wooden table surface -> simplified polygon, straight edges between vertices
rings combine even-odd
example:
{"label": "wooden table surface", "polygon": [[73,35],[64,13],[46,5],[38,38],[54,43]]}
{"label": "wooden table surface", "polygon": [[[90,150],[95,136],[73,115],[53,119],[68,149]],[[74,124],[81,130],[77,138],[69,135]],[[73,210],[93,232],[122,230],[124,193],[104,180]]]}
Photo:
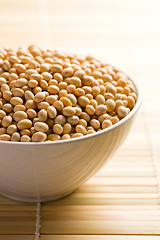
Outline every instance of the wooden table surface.
{"label": "wooden table surface", "polygon": [[[160,234],[160,73],[160,0],[111,0],[94,0],[90,1],[82,0],[30,0],[26,1],[20,0],[0,0],[0,45],[12,47],[25,46],[33,43],[39,46],[73,52],[83,55],[90,54],[104,61],[114,64],[127,73],[140,84],[143,96],[143,102],[139,114],[128,138],[123,146],[115,155],[106,167],[101,170],[98,174],[80,187],[74,194],[58,201],[42,204],[41,209],[41,219],[40,240],[47,240],[160,240]],[[35,238],[36,218],[36,204],[19,203],[0,196],[0,240],[30,240]]]}

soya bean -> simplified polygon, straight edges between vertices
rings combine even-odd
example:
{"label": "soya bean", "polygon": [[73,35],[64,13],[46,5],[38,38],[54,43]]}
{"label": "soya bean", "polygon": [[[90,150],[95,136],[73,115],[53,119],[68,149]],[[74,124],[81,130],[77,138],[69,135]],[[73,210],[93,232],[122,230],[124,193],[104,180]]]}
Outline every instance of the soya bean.
{"label": "soya bean", "polygon": [[49,106],[50,106],[48,102],[43,102],[45,101],[41,102],[37,104],[37,107],[40,111],[42,109],[46,109],[47,110]]}
{"label": "soya bean", "polygon": [[47,109],[48,116],[52,119],[54,119],[57,115],[57,109],[56,111],[55,107],[51,106],[50,105]]}
{"label": "soya bean", "polygon": [[72,107],[65,107],[62,111],[62,113],[66,116],[73,116],[75,113],[75,109]]}
{"label": "soya bean", "polygon": [[53,104],[53,105],[57,110],[58,111],[62,111],[64,107],[63,103],[60,101],[55,101]]}
{"label": "soya bean", "polygon": [[61,137],[57,134],[52,134],[48,135],[48,140],[55,141],[57,141],[61,139]]}
{"label": "soya bean", "polygon": [[0,141],[10,141],[11,138],[10,135],[6,134],[2,134],[1,136],[0,134]]}
{"label": "soya bean", "polygon": [[79,122],[79,117],[77,116],[70,116],[72,117],[67,117],[67,122],[71,124],[72,125],[77,125]]}
{"label": "soya bean", "polygon": [[82,109],[79,107],[74,107],[75,111],[75,115],[78,116],[80,116],[82,113]]}
{"label": "soya bean", "polygon": [[66,121],[66,117],[62,115],[57,115],[59,116],[56,116],[55,120],[54,120],[56,124],[64,125]]}
{"label": "soya bean", "polygon": [[26,107],[23,105],[16,105],[13,110],[15,111],[13,112],[22,111],[26,111]]}
{"label": "soya bean", "polygon": [[37,103],[42,102],[45,98],[45,93],[43,92],[39,92],[35,95],[33,100]]}
{"label": "soya bean", "polygon": [[128,115],[128,111],[129,109],[123,106],[120,106],[118,109],[118,115],[123,118]]}
{"label": "soya bean", "polygon": [[98,120],[94,119],[93,118],[90,122],[90,125],[96,130],[98,130],[100,127],[100,122]]}
{"label": "soya bean", "polygon": [[100,94],[96,96],[95,99],[99,105],[101,104],[105,104],[105,97],[102,95]]}
{"label": "soya bean", "polygon": [[10,99],[10,103],[15,106],[18,105],[22,105],[23,103],[23,99],[19,97],[13,97]]}
{"label": "soya bean", "polygon": [[73,138],[82,137],[84,135],[81,133],[75,133],[70,137]]}
{"label": "soya bean", "polygon": [[21,136],[22,135],[26,135],[30,136],[31,134],[30,130],[28,129],[24,129],[20,131]]}
{"label": "soya bean", "polygon": [[81,133],[81,134],[85,135],[87,131],[86,132],[86,128],[82,125],[77,125],[75,129],[77,133]]}
{"label": "soya bean", "polygon": [[91,105],[88,104],[85,109],[88,114],[90,115],[94,115],[95,111],[95,108]]}
{"label": "soya bean", "polygon": [[24,91],[20,88],[14,88],[12,94],[14,95],[12,96],[19,97],[23,97],[24,95]]}
{"label": "soya bean", "polygon": [[48,72],[43,72],[42,75],[44,80],[49,81],[52,79],[52,75]]}
{"label": "soya bean", "polygon": [[81,79],[80,79],[77,77],[72,77],[69,79],[69,83],[74,85],[79,88],[81,87],[82,83],[81,84]]}
{"label": "soya bean", "polygon": [[50,67],[51,71],[51,72],[56,73],[62,73],[60,72],[64,69],[63,68],[60,64],[54,64]]}
{"label": "soya bean", "polygon": [[41,132],[37,132],[33,134],[32,139],[33,142],[43,142],[47,139],[47,135],[45,133]]}
{"label": "soya bean", "polygon": [[33,88],[37,87],[38,83],[36,80],[29,80],[28,82],[28,86],[31,88]]}
{"label": "soya bean", "polygon": [[82,112],[82,115],[81,113],[80,118],[85,120],[87,122],[91,121],[90,120],[90,115],[88,113],[84,112]]}
{"label": "soya bean", "polygon": [[71,124],[69,123],[65,123],[63,126],[63,134],[69,134],[71,131]]}
{"label": "soya bean", "polygon": [[66,97],[61,97],[60,100],[63,104],[65,107],[72,106],[72,104],[70,100]]}
{"label": "soya bean", "polygon": [[28,83],[27,79],[23,78],[19,78],[21,79],[17,79],[15,83],[15,87],[18,88],[22,88],[23,86],[27,86],[28,84]]}
{"label": "soya bean", "polygon": [[32,119],[36,118],[37,116],[37,112],[36,111],[32,109],[28,109],[26,112],[29,118]]}
{"label": "soya bean", "polygon": [[73,107],[74,106],[77,104],[77,100],[76,97],[72,94],[67,94],[66,96],[71,102]]}
{"label": "soya bean", "polygon": [[82,107],[86,107],[89,103],[90,102],[88,98],[84,96],[80,96],[79,98],[78,96],[78,102]]}
{"label": "soya bean", "polygon": [[13,133],[11,137],[11,141],[19,142],[20,140],[20,134],[18,132],[14,132],[16,133]]}
{"label": "soya bean", "polygon": [[2,110],[0,110],[0,119],[2,119],[6,116],[6,112]]}
{"label": "soya bean", "polygon": [[73,74],[73,69],[70,67],[63,69],[61,73],[64,78],[71,77]]}
{"label": "soya bean", "polygon": [[5,127],[9,127],[7,126],[11,125],[12,121],[12,117],[10,116],[5,116],[2,121],[2,126]]}
{"label": "soya bean", "polygon": [[13,115],[13,119],[17,122],[18,122],[24,119],[27,119],[27,115],[26,112],[22,111],[16,111]]}
{"label": "soya bean", "polygon": [[39,132],[47,132],[49,128],[47,124],[43,122],[36,122],[34,125],[35,130]]}
{"label": "soya bean", "polygon": [[1,127],[0,130],[0,135],[7,133],[7,129],[5,127]]}
{"label": "soya bean", "polygon": [[20,120],[17,125],[17,127],[21,130],[25,129],[29,129],[32,125],[32,121],[28,119],[22,119],[24,120]]}
{"label": "soya bean", "polygon": [[20,140],[22,141],[20,142],[30,142],[31,140],[31,138],[27,135],[23,135]]}
{"label": "soya bean", "polygon": [[112,118],[111,117],[111,116],[107,114],[103,114],[99,116],[98,119],[98,120],[101,124],[104,120]]}
{"label": "soya bean", "polygon": [[58,96],[56,95],[50,95],[46,97],[45,100],[47,102],[51,105],[53,105],[53,103],[57,100]]}
{"label": "soya bean", "polygon": [[112,99],[108,99],[106,102],[107,110],[108,112],[112,112],[115,108],[115,101]]}
{"label": "soya bean", "polygon": [[135,100],[132,96],[128,96],[126,100],[127,100],[128,104],[127,105],[131,110],[135,105]]}
{"label": "soya bean", "polygon": [[47,111],[45,109],[41,109],[38,113],[38,118],[40,122],[45,122],[47,119]]}
{"label": "soya bean", "polygon": [[103,104],[99,105],[98,105],[95,110],[95,114],[98,115],[98,116],[103,114],[106,113],[107,109],[107,106]]}
{"label": "soya bean", "polygon": [[53,131],[54,133],[59,135],[62,134],[63,130],[63,127],[59,124],[55,124],[53,127]]}
{"label": "soya bean", "polygon": [[69,134],[65,134],[62,136],[62,140],[65,140],[70,139],[70,135]]}
{"label": "soya bean", "polygon": [[59,88],[55,85],[50,85],[47,89],[47,91],[51,94],[57,94],[59,92]]}
{"label": "soya bean", "polygon": [[34,95],[31,91],[27,90],[25,92],[25,99],[28,100],[33,100],[34,99]]}
{"label": "soya bean", "polygon": [[12,93],[10,91],[7,91],[3,92],[3,98],[7,101],[9,102],[12,96]]}
{"label": "soya bean", "polygon": [[108,128],[108,127],[112,126],[112,122],[109,120],[107,119],[103,121],[102,124],[102,129]]}

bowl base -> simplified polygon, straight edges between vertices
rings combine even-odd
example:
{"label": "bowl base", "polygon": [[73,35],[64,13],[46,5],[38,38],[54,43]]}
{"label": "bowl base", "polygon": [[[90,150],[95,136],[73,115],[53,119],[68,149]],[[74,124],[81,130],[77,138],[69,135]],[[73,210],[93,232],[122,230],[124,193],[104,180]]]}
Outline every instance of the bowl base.
{"label": "bowl base", "polygon": [[46,202],[53,201],[66,197],[74,192],[76,189],[62,194],[55,197],[53,196],[54,197],[49,197],[35,198],[37,199],[33,198],[27,198],[19,197],[11,195],[1,192],[0,193],[1,194],[6,197],[13,200],[21,202],[35,203],[42,202]]}

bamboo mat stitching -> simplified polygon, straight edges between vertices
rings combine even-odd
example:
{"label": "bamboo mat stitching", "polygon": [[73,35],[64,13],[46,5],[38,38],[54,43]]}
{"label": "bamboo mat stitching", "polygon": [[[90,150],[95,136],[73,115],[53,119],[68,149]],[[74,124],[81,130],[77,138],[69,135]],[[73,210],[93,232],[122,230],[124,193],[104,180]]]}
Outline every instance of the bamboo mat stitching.
{"label": "bamboo mat stitching", "polygon": [[38,201],[37,206],[36,219],[36,223],[35,236],[34,240],[39,240],[40,236],[40,232],[41,224],[40,226],[41,218],[41,203],[39,202]]}

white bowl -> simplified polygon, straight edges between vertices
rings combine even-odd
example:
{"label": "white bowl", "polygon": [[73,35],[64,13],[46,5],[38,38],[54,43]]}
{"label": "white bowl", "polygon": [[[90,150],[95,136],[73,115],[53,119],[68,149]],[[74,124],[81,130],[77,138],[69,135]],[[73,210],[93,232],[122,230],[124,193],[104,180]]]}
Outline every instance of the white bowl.
{"label": "white bowl", "polygon": [[21,201],[32,202],[54,200],[66,196],[72,192],[85,181],[94,175],[108,160],[117,149],[124,141],[128,134],[135,116],[140,105],[141,97],[137,84],[133,82],[137,91],[138,97],[135,107],[132,110],[126,117],[114,125],[108,128],[93,134],[82,137],[68,140],[53,142],[40,143],[6,142],[0,141],[0,193],[10,198]]}

